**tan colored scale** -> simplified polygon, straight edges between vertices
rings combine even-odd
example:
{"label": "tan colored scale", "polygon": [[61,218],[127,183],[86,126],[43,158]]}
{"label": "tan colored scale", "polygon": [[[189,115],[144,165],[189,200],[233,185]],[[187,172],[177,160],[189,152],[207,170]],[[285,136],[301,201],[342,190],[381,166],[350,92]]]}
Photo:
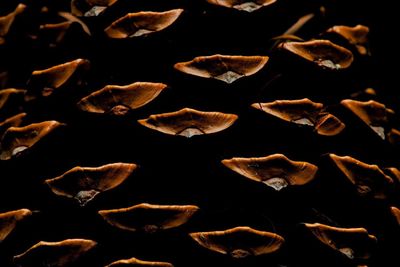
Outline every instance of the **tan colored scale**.
{"label": "tan colored scale", "polygon": [[32,215],[32,212],[28,209],[20,209],[18,210],[10,211],[2,213],[0,213],[0,243],[4,241],[11,233],[17,226],[18,223],[28,217]]}
{"label": "tan colored scale", "polygon": [[173,267],[172,263],[164,262],[146,261],[140,260],[136,258],[131,258],[129,259],[125,259],[116,261],[106,266],[107,267],[127,266],[131,266],[132,267],[137,266],[135,267],[143,266],[147,266],[166,267]]}
{"label": "tan colored scale", "polygon": [[[42,96],[48,96],[52,94],[54,90],[58,89],[69,81],[73,76],[78,71],[87,69],[90,64],[88,60],[82,59],[77,59],[63,64],[57,65],[47,69],[33,71],[31,77],[28,84],[34,87],[40,87],[35,89],[39,90],[39,94]],[[33,98],[34,92],[27,92],[31,95],[29,99]]]}
{"label": "tan colored scale", "polygon": [[352,63],[354,59],[352,52],[345,48],[341,46],[335,44],[327,40],[310,40],[312,41],[300,42],[287,42],[281,43],[279,47],[296,55],[303,58],[308,61],[312,62],[319,66],[323,68],[334,70],[345,69],[349,67]]}
{"label": "tan colored scale", "polygon": [[218,112],[208,112],[200,111],[188,108],[184,108],[184,109],[174,112],[152,115],[148,119],[137,120],[141,125],[160,132],[171,135],[180,135],[189,138],[196,135],[202,135],[216,133],[226,129],[232,125],[237,120],[238,116],[233,114],[229,114]]}
{"label": "tan colored scale", "polygon": [[310,224],[306,222],[305,227],[310,230],[313,235],[322,243],[341,253],[350,259],[369,259],[377,242],[377,238],[374,236],[369,234],[365,228],[342,228],[334,227],[318,223]]}
{"label": "tan colored scale", "polygon": [[221,6],[229,8],[233,8],[242,11],[252,12],[264,7],[274,4],[277,0],[208,0],[206,1],[212,4]]}
{"label": "tan colored scale", "polygon": [[20,113],[3,120],[5,121],[0,122],[0,136],[6,130],[11,127],[19,127],[22,123],[27,114],[25,113]]}
{"label": "tan colored scale", "polygon": [[65,124],[55,121],[46,121],[38,123],[33,123],[23,127],[11,127],[7,129],[3,136],[1,140],[0,147],[0,160],[7,160],[18,155],[25,150],[33,146],[38,142],[56,129]]}
{"label": "tan colored scale", "polygon": [[126,86],[108,85],[101,89],[81,99],[78,104],[79,108],[85,111],[95,113],[107,113],[109,112],[115,115],[125,115],[130,110],[136,109],[141,107],[152,101],[154,99],[168,86],[161,83],[137,82]]}
{"label": "tan colored scale", "polygon": [[95,241],[83,239],[68,239],[58,242],[51,242],[41,241],[30,248],[21,254],[14,256],[14,261],[18,266],[25,267],[52,266],[56,266],[60,267],[65,266],[69,266],[90,250],[94,248],[97,244]]}
{"label": "tan colored scale", "polygon": [[26,90],[21,89],[9,88],[8,89],[4,89],[0,90],[0,110],[7,105],[8,102],[11,101],[16,98],[22,97],[26,94]]}
{"label": "tan colored scale", "polygon": [[390,168],[385,168],[386,173],[388,173],[391,178],[396,181],[400,183],[400,170],[398,168],[392,167],[388,167]]}
{"label": "tan colored scale", "polygon": [[396,220],[400,227],[400,209],[399,209],[395,207],[391,207],[391,211]]}
{"label": "tan colored scale", "polygon": [[226,167],[247,178],[254,181],[263,183],[272,188],[278,191],[290,185],[303,185],[308,183],[314,179],[317,173],[318,167],[308,162],[296,161],[292,161],[282,154],[274,154],[269,156],[256,158],[235,158],[222,160],[222,162]]}
{"label": "tan colored scale", "polygon": [[0,17],[0,45],[4,44],[6,35],[9,33],[11,27],[17,16],[25,11],[26,7],[26,5],[22,4],[18,4],[18,5],[15,9],[15,10],[8,14],[4,16]]}
{"label": "tan colored scale", "polygon": [[170,26],[177,20],[184,10],[182,9],[176,9],[163,12],[156,12],[144,11],[136,13],[130,13],[122,17],[115,21],[109,26],[105,29],[105,33],[108,37],[113,38],[120,39],[132,37],[137,37],[150,34],[156,32],[160,31]]}
{"label": "tan colored scale", "polygon": [[278,100],[267,103],[255,103],[251,105],[252,107],[279,118],[286,121],[302,125],[306,125],[314,127],[314,128],[318,134],[323,135],[330,136],[338,134],[345,128],[345,124],[336,117],[335,116],[324,111],[323,104],[314,102],[307,98],[302,99],[290,100]]}
{"label": "tan colored scale", "polygon": [[97,16],[101,14],[109,7],[117,2],[119,0],[72,0],[71,3],[71,13],[76,16],[81,16],[90,17]]}
{"label": "tan colored scale", "polygon": [[394,115],[394,111],[388,108],[383,104],[373,100],[365,101],[366,102],[347,99],[341,101],[341,104],[352,112],[373,130],[380,138],[385,139],[386,135],[385,128],[389,122],[390,117]]}
{"label": "tan colored scale", "polygon": [[337,25],[327,30],[328,33],[334,33],[342,37],[347,40],[350,44],[354,45],[359,53],[362,55],[367,55],[368,53],[367,45],[368,41],[369,28],[367,26],[361,25],[357,25],[353,27],[342,25]]}
{"label": "tan colored scale", "polygon": [[124,182],[138,166],[136,164],[122,163],[113,163],[97,167],[75,167],[58,177],[45,180],[45,182],[55,194],[66,197],[75,199],[83,206],[85,205],[99,194],[105,191],[115,188]]}
{"label": "tan colored scale", "polygon": [[338,156],[334,154],[330,154],[329,156],[335,164],[340,170],[350,181],[355,186],[358,193],[363,196],[371,196],[377,199],[382,199],[386,198],[390,187],[393,185],[393,179],[389,176],[384,173],[377,165],[370,165],[348,156]]}
{"label": "tan colored scale", "polygon": [[256,230],[246,226],[242,226],[222,231],[201,232],[191,233],[190,235],[197,243],[206,248],[215,252],[229,255],[234,258],[244,258],[250,256],[256,256],[273,253],[279,250],[285,241],[284,238],[279,235],[274,233]]}
{"label": "tan colored scale", "polygon": [[191,205],[156,205],[145,203],[144,203],[130,207],[110,210],[100,210],[99,213],[108,223],[120,229],[133,232],[138,231],[142,231],[150,233],[177,227],[186,223],[199,209],[197,206]]}
{"label": "tan colored scale", "polygon": [[190,61],[175,63],[174,68],[184,73],[200,77],[220,80],[229,84],[241,78],[255,74],[263,68],[269,60],[269,56],[243,56],[223,55],[217,54],[210,56],[203,56],[197,57]]}
{"label": "tan colored scale", "polygon": [[397,145],[400,144],[400,130],[392,128],[393,129],[390,129],[387,135],[387,138],[390,143],[393,144]]}
{"label": "tan colored scale", "polygon": [[67,33],[70,29],[73,24],[76,24],[80,26],[83,32],[90,36],[91,32],[87,25],[81,20],[76,17],[70,13],[66,12],[58,12],[58,16],[66,20],[58,23],[49,23],[40,25],[40,30],[41,36],[52,36],[54,39],[50,45],[54,47],[59,43],[63,42]]}

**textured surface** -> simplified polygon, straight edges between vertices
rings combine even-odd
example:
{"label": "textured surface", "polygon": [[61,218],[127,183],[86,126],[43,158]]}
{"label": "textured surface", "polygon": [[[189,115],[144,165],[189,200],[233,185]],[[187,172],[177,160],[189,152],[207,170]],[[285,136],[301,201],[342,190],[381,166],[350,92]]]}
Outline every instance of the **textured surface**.
{"label": "textured surface", "polygon": [[[35,212],[20,223],[0,245],[0,266],[14,266],[12,258],[41,241],[53,242],[67,239],[82,238],[96,241],[98,245],[79,259],[75,266],[104,266],[120,259],[136,258],[146,261],[168,262],[177,267],[222,266],[354,267],[361,264],[370,267],[396,266],[400,235],[400,227],[389,207],[400,207],[399,180],[385,200],[362,197],[354,191],[354,187],[327,155],[331,153],[355,158],[370,165],[376,164],[383,170],[389,167],[400,167],[400,148],[381,138],[349,110],[339,104],[342,100],[351,98],[360,101],[376,100],[399,114],[400,96],[392,92],[397,88],[396,76],[388,63],[396,63],[394,43],[390,38],[394,31],[390,24],[390,1],[376,2],[356,1],[351,5],[345,0],[290,1],[282,0],[250,13],[211,4],[204,0],[119,0],[98,16],[79,18],[90,28],[91,36],[84,32],[79,24],[73,23],[60,42],[39,31],[41,25],[66,21],[57,12],[70,12],[70,0],[26,0],[27,9],[17,16],[0,46],[0,89],[13,88],[30,90],[28,81],[33,71],[46,69],[80,58],[90,60],[90,68],[85,75],[64,84],[47,97],[39,97],[28,102],[16,101],[0,110],[0,122],[21,112],[27,113],[21,126],[52,120],[67,124],[14,159],[1,161],[0,213],[25,208]],[[296,35],[303,39],[322,38],[321,33],[336,25],[365,25],[370,28],[369,45],[371,56],[361,56],[346,40],[330,39],[354,53],[354,61],[349,68],[337,71],[328,71],[288,53],[272,48],[271,38],[281,35],[301,17],[310,13],[316,14]],[[84,207],[52,193],[44,182],[76,166],[97,167],[113,162],[133,162],[141,167],[120,186],[100,194]],[[315,179],[306,185],[285,188],[278,192],[262,184],[250,181],[224,167],[220,161],[234,157],[259,157],[280,153],[290,158],[312,163],[319,167]],[[162,205],[196,205],[201,209],[182,227],[153,234],[133,233],[110,227],[97,212],[141,203],[154,203]],[[201,248],[190,238],[189,233],[230,229],[239,226],[248,226],[261,231],[277,233],[287,240],[277,253],[238,260]],[[136,82],[152,82],[168,84],[169,88],[151,102],[121,117],[83,112],[75,105],[80,99],[109,84],[126,85]],[[187,107],[203,111],[216,111],[239,116],[231,127],[218,133],[188,138],[163,134],[140,125],[137,121],[151,115],[180,110]],[[284,121],[251,108],[251,104],[304,98],[324,104],[328,111],[347,125],[337,136],[320,136],[308,128]],[[242,78],[230,84],[185,74],[174,69],[174,63],[214,54],[270,57],[266,66],[254,75]],[[364,228],[378,239],[378,245],[368,260],[353,260],[312,238],[301,223],[319,223],[342,228]],[[173,9],[184,9],[178,20],[164,30],[147,35],[119,40],[107,38],[103,30],[113,22],[128,13],[144,11],[162,12]],[[19,1],[0,1],[0,16],[12,13]],[[375,88],[376,95],[360,93],[367,88]],[[400,129],[396,118],[389,127]],[[320,6],[325,6],[325,15],[321,15]]]}

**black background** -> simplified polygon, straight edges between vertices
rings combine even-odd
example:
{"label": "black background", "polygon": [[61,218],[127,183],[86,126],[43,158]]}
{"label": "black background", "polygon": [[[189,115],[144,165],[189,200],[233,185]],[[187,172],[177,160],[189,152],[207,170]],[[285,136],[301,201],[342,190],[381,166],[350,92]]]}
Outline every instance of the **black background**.
{"label": "black background", "polygon": [[[48,98],[35,100],[23,106],[28,115],[27,122],[55,120],[68,124],[41,141],[27,153],[15,159],[1,162],[0,211],[28,208],[39,212],[24,222],[0,245],[0,266],[12,266],[12,256],[21,253],[40,240],[57,241],[69,238],[86,238],[95,240],[100,244],[77,264],[81,266],[103,266],[117,259],[135,257],[145,260],[169,261],[178,267],[189,266],[357,266],[358,262],[353,262],[315,240],[300,223],[317,222],[343,227],[365,227],[380,240],[373,256],[367,263],[370,267],[398,266],[399,228],[389,210],[392,205],[400,205],[399,197],[395,194],[385,201],[361,198],[355,193],[354,188],[329,160],[327,153],[352,156],[368,163],[376,163],[383,167],[400,166],[398,148],[383,141],[353,115],[339,105],[340,100],[350,97],[352,93],[371,87],[378,91],[377,100],[396,110],[399,104],[395,68],[390,66],[395,61],[394,27],[391,23],[393,5],[388,1],[278,1],[273,5],[250,14],[208,4],[204,1],[120,0],[100,17],[83,19],[92,31],[92,37],[88,37],[77,27],[69,32],[62,44],[50,49],[46,39],[31,40],[25,33],[35,35],[39,24],[62,21],[53,13],[58,10],[69,11],[68,1],[28,1],[29,9],[13,26],[6,45],[0,48],[0,71],[8,71],[10,76],[5,87],[25,88],[31,72],[79,58],[91,60],[91,69],[85,78],[86,84],[79,88],[69,84]],[[294,57],[268,49],[272,46],[271,38],[281,34],[301,16],[319,10],[320,6],[326,6],[326,16],[318,15],[297,34],[305,39],[314,38],[330,26],[363,24],[370,27],[371,57],[363,58],[355,54],[355,61],[350,69],[338,72],[323,71]],[[73,201],[53,194],[42,181],[59,175],[75,166],[98,166],[112,162],[133,162],[141,166],[126,182],[116,189],[103,193],[84,208]],[[288,188],[279,192],[248,180],[225,168],[219,161],[233,157],[265,156],[280,152],[295,160],[309,161],[320,167],[317,178],[306,186]],[[194,204],[202,208],[187,224],[179,228],[152,235],[125,232],[107,225],[98,214],[97,210],[126,207],[143,202],[158,204]],[[197,245],[186,233],[197,231],[221,230],[241,225],[251,226],[257,229],[276,232],[288,241],[279,253],[242,260],[233,260],[226,256],[211,252]],[[162,82],[170,85],[156,100],[122,118],[87,114],[76,109],[75,103],[82,97],[109,84],[128,84],[137,81]],[[185,107],[238,114],[240,118],[232,127],[220,133],[188,139],[162,134],[140,126],[136,121],[152,114],[174,111]],[[309,129],[284,122],[249,107],[251,103],[304,97],[328,105],[330,111],[344,121],[347,126],[343,133],[334,137],[319,136]],[[267,55],[271,58],[266,68],[255,75],[228,85],[219,81],[194,77],[175,71],[172,66],[177,62],[190,60],[197,56],[217,54]],[[186,9],[181,17],[168,29],[145,37],[126,40],[109,40],[102,31],[113,21],[129,12],[146,10],[162,11],[174,8]],[[1,1],[0,14],[6,14],[15,8],[17,1]],[[2,119],[18,111],[14,106],[0,115]],[[46,15],[37,15],[42,5],[48,5],[50,12]]]}

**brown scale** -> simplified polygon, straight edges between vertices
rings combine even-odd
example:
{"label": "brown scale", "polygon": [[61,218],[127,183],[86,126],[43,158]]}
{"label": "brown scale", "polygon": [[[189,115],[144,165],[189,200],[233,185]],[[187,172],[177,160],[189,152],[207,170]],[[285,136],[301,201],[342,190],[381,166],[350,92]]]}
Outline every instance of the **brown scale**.
{"label": "brown scale", "polygon": [[315,178],[318,168],[318,167],[308,162],[292,161],[282,154],[276,154],[258,158],[235,158],[222,160],[222,162],[225,166],[239,174],[254,181],[263,183],[273,188],[278,191],[290,185],[303,185],[310,182]]}
{"label": "brown scale", "polygon": [[336,70],[348,68],[352,63],[354,58],[352,52],[345,48],[341,46],[335,44],[327,40],[310,40],[312,41],[300,42],[284,42],[279,45],[280,48],[296,55],[303,58],[308,61],[312,62],[321,67],[332,70]]}
{"label": "brown scale", "polygon": [[126,259],[120,260],[113,262],[106,266],[107,267],[127,266],[132,266],[130,267],[138,266],[136,267],[143,266],[147,266],[166,267],[173,267],[172,263],[164,262],[146,261],[140,260],[136,258],[129,258],[131,259]]}
{"label": "brown scale", "polygon": [[32,212],[28,209],[18,209],[20,210],[8,211],[9,212],[0,213],[0,243],[4,241],[11,233],[17,226],[18,223],[23,220],[27,217],[32,215]]}
{"label": "brown scale", "polygon": [[186,223],[199,209],[197,206],[191,205],[155,205],[144,203],[130,207],[110,210],[100,210],[99,213],[108,223],[120,229],[133,232],[138,231],[143,231],[149,233],[153,233],[159,231],[177,227]]}
{"label": "brown scale", "polygon": [[378,239],[374,236],[369,234],[365,228],[342,228],[334,227],[318,223],[310,224],[306,222],[305,227],[310,230],[313,235],[320,241],[324,244],[341,253],[351,259],[369,259],[375,247]]}
{"label": "brown scale", "polygon": [[130,110],[136,109],[141,107],[152,101],[154,99],[168,86],[161,83],[137,82],[132,84],[124,86],[108,85],[101,89],[81,99],[78,104],[79,108],[85,111],[95,113],[107,113],[109,112],[115,115],[125,115]]}
{"label": "brown scale", "polygon": [[139,123],[149,128],[166,134],[183,136],[189,138],[196,135],[202,135],[216,133],[226,129],[232,125],[237,119],[237,115],[218,112],[204,112],[188,108],[184,108],[184,109],[174,112],[152,115],[148,119],[138,120]]}
{"label": "brown scale", "polygon": [[24,4],[18,4],[14,11],[4,16],[0,17],[0,45],[4,44],[6,42],[5,38],[9,32],[12,25],[17,16],[25,11],[26,7]]}
{"label": "brown scale", "polygon": [[329,156],[340,170],[350,181],[355,186],[358,193],[363,196],[371,196],[377,199],[383,199],[387,197],[389,191],[393,184],[393,179],[389,176],[384,173],[377,165],[370,165],[348,156],[338,156],[334,154],[330,154]]}
{"label": "brown scale", "polygon": [[278,0],[208,0],[206,1],[212,4],[221,6],[229,8],[232,8],[243,11],[252,12],[264,7],[274,4]]}
{"label": "brown scale", "polygon": [[[80,75],[80,72],[86,71],[88,69],[90,64],[88,60],[82,59],[77,59],[72,61],[62,64],[54,66],[50,68],[42,70],[37,70],[32,72],[28,85],[32,90],[28,92],[27,100],[31,100],[38,96],[42,96],[46,97],[51,95],[54,91],[58,89],[68,82],[74,77]],[[77,85],[81,82],[79,77],[77,77]]]}
{"label": "brown scale", "polygon": [[265,66],[269,59],[267,56],[242,56],[222,55],[216,54],[218,55],[196,57],[192,61],[175,63],[174,68],[184,73],[205,78],[211,78],[223,81],[229,84],[243,77],[250,76],[258,72]]}
{"label": "brown scale", "polygon": [[176,9],[163,12],[146,12],[130,13],[122,17],[115,21],[108,27],[105,30],[106,35],[111,38],[122,39],[124,38],[135,37],[146,35],[156,32],[160,31],[172,25],[179,17],[182,13],[184,9]]}
{"label": "brown scale", "polygon": [[72,0],[71,3],[71,12],[73,15],[81,17],[82,16],[88,17],[97,16],[101,14],[109,7],[117,2],[119,0]]}
{"label": "brown scale", "polygon": [[30,248],[21,254],[14,256],[14,261],[18,266],[25,267],[52,266],[68,266],[78,260],[82,256],[97,245],[95,241],[83,239],[69,239],[58,242],[49,242],[41,241]]}
{"label": "brown scale", "polygon": [[242,226],[222,231],[202,232],[191,233],[190,236],[200,245],[210,250],[223,254],[227,254],[234,258],[244,258],[250,256],[257,256],[272,253],[278,251],[285,241],[284,238],[279,235],[274,233],[256,230],[246,226]]}
{"label": "brown scale", "polygon": [[279,118],[286,121],[302,125],[306,125],[314,127],[314,128],[318,134],[323,135],[330,136],[338,134],[345,128],[345,124],[341,122],[338,118],[333,115],[328,113],[323,110],[323,104],[314,102],[306,98],[302,99],[296,100],[278,100],[267,103],[255,103],[251,105],[252,107]]}
{"label": "brown scale", "polygon": [[75,199],[79,202],[81,206],[85,206],[90,201],[102,192],[107,191],[116,187],[123,183],[132,173],[138,167],[136,164],[120,163],[114,163],[96,167],[75,167],[58,177],[45,180],[45,182],[55,194],[66,197]]}
{"label": "brown scale", "polygon": [[369,53],[367,48],[368,40],[369,28],[363,25],[357,25],[353,27],[346,26],[342,25],[338,25],[328,29],[327,32],[330,33],[334,33],[338,35],[347,40],[350,44],[355,46],[358,52],[362,55],[366,55]]}
{"label": "brown scale", "polygon": [[399,209],[395,207],[391,207],[391,211],[396,220],[400,227],[400,209]]}
{"label": "brown scale", "polygon": [[5,121],[0,122],[0,137],[8,128],[13,127],[18,127],[22,125],[23,121],[27,114],[25,113],[20,113],[3,120]]}
{"label": "brown scale", "polygon": [[7,129],[3,136],[1,140],[0,147],[1,152],[0,157],[1,160],[8,160],[18,155],[22,152],[28,149],[52,132],[57,128],[65,124],[56,121],[46,121],[38,123],[33,123],[26,126],[20,127],[11,127]]}
{"label": "brown scale", "polygon": [[390,117],[394,115],[394,111],[388,108],[383,104],[380,103],[373,100],[365,101],[365,102],[347,99],[341,101],[341,104],[352,112],[360,119],[372,129],[379,137],[385,140],[386,138],[386,130],[388,124],[390,120]]}

